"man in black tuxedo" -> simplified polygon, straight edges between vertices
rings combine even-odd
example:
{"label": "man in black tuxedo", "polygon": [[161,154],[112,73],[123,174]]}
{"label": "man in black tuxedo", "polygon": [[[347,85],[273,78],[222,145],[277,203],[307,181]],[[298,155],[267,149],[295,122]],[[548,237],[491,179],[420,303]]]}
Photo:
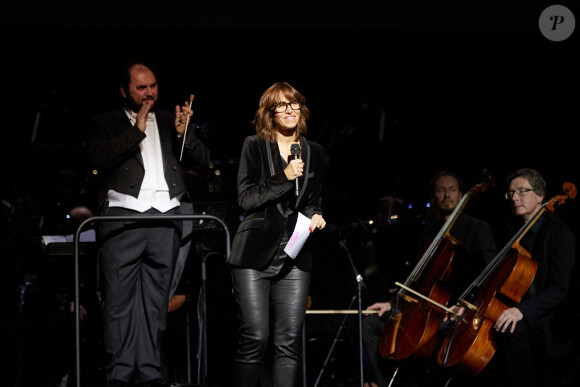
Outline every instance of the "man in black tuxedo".
{"label": "man in black tuxedo", "polygon": [[[158,85],[156,77],[150,66],[140,62],[130,62],[121,68],[120,91],[125,104],[121,108],[93,117],[90,121],[89,158],[100,180],[99,199],[99,214],[117,216],[132,215],[183,214],[181,202],[187,197],[184,168],[209,166],[209,150],[191,130],[185,130],[193,111],[187,101],[184,106],[176,106],[174,112],[157,109]],[[168,311],[168,304],[175,262],[179,251],[181,234],[179,221],[106,221],[101,223],[99,239],[102,277],[104,340],[105,348],[110,358],[106,368],[106,374],[110,386],[169,386],[161,377],[161,362],[160,349]]]}

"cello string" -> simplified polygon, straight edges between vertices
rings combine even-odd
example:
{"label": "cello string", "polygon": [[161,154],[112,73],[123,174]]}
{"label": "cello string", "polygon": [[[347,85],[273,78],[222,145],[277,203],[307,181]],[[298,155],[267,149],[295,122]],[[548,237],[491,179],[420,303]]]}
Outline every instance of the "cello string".
{"label": "cello string", "polygon": [[399,282],[395,282],[395,284],[408,291],[439,307],[447,312],[451,314],[455,314],[451,309],[435,301],[412,289],[407,287]]}
{"label": "cello string", "polygon": [[[410,287],[411,283],[417,282],[433,256],[439,247],[442,239],[449,234],[449,232],[457,220],[460,212],[464,209],[472,194],[476,193],[480,190],[487,190],[487,186],[493,182],[493,176],[488,173],[488,182],[478,184],[471,188],[462,198],[439,231],[436,236],[430,244],[420,260],[408,277],[405,282],[405,287]],[[403,286],[398,293],[399,295],[404,294],[404,290]]]}
{"label": "cello string", "polygon": [[482,285],[484,281],[488,278],[490,273],[498,266],[516,242],[523,234],[524,230],[528,230],[528,226],[532,221],[535,222],[541,213],[543,213],[544,206],[540,209],[536,215],[520,228],[520,229],[510,240],[486,267],[480,274],[467,288],[461,295],[459,299],[466,301],[468,301],[467,298],[473,291],[473,290]]}
{"label": "cello string", "polygon": [[413,282],[417,281],[440,244],[441,239],[446,235],[456,220],[458,214],[465,206],[470,196],[470,192],[463,196],[463,197],[458,206],[454,210],[431,243],[422,257],[405,283],[408,287],[412,281]]}

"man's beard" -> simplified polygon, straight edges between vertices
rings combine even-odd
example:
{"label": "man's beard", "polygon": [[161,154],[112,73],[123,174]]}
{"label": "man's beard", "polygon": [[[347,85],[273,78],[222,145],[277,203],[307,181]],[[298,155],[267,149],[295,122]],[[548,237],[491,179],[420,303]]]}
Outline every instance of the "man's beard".
{"label": "man's beard", "polygon": [[440,212],[442,216],[446,216],[451,214],[454,211],[455,207],[451,207],[447,206],[443,207],[441,205],[439,208],[439,212]]}

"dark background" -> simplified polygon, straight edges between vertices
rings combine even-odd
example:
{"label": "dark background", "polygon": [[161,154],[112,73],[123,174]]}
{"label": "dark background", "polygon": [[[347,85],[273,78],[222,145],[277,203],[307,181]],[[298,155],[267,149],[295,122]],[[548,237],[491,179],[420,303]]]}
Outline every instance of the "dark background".
{"label": "dark background", "polygon": [[[538,16],[551,3],[546,1],[427,2],[407,1],[395,4],[384,1],[244,1],[215,1],[91,2],[19,2],[0,14],[2,89],[1,149],[3,253],[12,260],[3,260],[4,301],[10,308],[30,267],[14,261],[38,253],[15,243],[13,207],[25,207],[19,230],[35,235],[62,234],[71,230],[67,211],[79,204],[95,209],[95,188],[86,159],[85,120],[92,115],[119,106],[119,92],[114,73],[123,60],[141,58],[154,64],[159,83],[161,106],[171,109],[195,94],[194,109],[198,133],[209,145],[214,165],[211,171],[192,171],[190,187],[196,201],[229,203],[235,214],[237,162],[244,137],[254,133],[251,122],[262,92],[275,81],[288,81],[304,95],[312,112],[308,137],[324,146],[327,158],[323,200],[326,218],[337,231],[356,221],[375,218],[377,200],[386,195],[397,195],[405,204],[399,210],[405,226],[395,240],[400,244],[413,238],[426,214],[429,179],[441,169],[451,169],[461,176],[466,190],[486,179],[482,173],[485,168],[495,175],[495,185],[468,209],[496,227],[504,223],[508,213],[503,196],[506,175],[517,167],[537,168],[547,180],[550,197],[560,194],[563,181],[579,184],[577,131],[579,127],[578,30],[564,42],[551,42],[538,29]],[[320,259],[313,278],[313,305],[344,308],[354,290],[350,268],[345,256],[334,261],[327,256]],[[318,368],[339,320],[320,317],[321,324],[310,323],[311,374]],[[356,366],[356,336],[351,336],[339,345],[340,354],[332,372],[356,374],[356,369],[339,364],[342,360]],[[209,293],[216,305],[224,301],[223,264],[213,269]],[[210,358],[227,359],[233,343],[221,342],[223,353],[212,346]],[[45,364],[54,380],[66,365]],[[210,331],[211,340],[230,340],[228,334]],[[6,319],[6,334],[24,327]],[[574,206],[568,219],[577,231],[577,210]],[[575,2],[562,1],[576,16],[580,14]],[[195,268],[189,268],[192,279],[199,278]],[[49,339],[49,347],[56,348],[56,336]],[[358,256],[359,271],[367,258]],[[191,283],[195,298],[199,283]],[[350,291],[344,294],[342,283],[348,283]],[[217,324],[209,329],[231,329]],[[55,328],[43,326],[50,336]],[[50,312],[38,311],[42,319]]]}
{"label": "dark background", "polygon": [[[549,3],[528,1],[507,5],[500,2],[429,4],[410,2],[398,6],[377,1],[322,1],[282,3],[262,1],[158,2],[151,5],[101,3],[79,9],[74,3],[33,7],[23,4],[19,17],[4,16],[5,29],[2,66],[5,70],[3,136],[4,197],[15,187],[29,193],[46,212],[70,193],[61,192],[66,184],[82,184],[85,174],[83,121],[90,115],[118,106],[119,94],[114,73],[123,60],[136,57],[147,59],[157,67],[162,107],[172,108],[195,93],[195,119],[202,128],[216,164],[223,169],[221,192],[196,193],[201,196],[235,198],[236,163],[244,136],[254,133],[251,122],[261,93],[275,81],[287,80],[306,96],[312,114],[309,137],[321,143],[328,152],[327,199],[349,204],[326,215],[340,223],[358,217],[369,217],[376,198],[395,192],[407,202],[426,202],[426,186],[432,174],[443,167],[455,170],[465,181],[466,189],[481,181],[485,167],[495,173],[499,190],[508,171],[525,165],[542,171],[554,193],[559,193],[561,182],[576,179],[574,130],[578,127],[578,62],[571,47],[577,47],[577,32],[563,42],[551,42],[538,31],[538,16]],[[35,141],[30,142],[36,126]]]}

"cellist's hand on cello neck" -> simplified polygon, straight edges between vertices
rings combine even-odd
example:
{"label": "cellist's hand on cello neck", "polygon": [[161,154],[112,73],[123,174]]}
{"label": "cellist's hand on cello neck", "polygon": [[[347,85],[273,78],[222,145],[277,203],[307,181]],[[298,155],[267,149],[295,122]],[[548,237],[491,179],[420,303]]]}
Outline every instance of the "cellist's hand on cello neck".
{"label": "cellist's hand on cello neck", "polygon": [[515,307],[512,307],[502,312],[502,313],[497,320],[494,326],[495,330],[504,333],[511,324],[510,333],[513,333],[517,322],[523,319],[523,315],[521,311]]}

